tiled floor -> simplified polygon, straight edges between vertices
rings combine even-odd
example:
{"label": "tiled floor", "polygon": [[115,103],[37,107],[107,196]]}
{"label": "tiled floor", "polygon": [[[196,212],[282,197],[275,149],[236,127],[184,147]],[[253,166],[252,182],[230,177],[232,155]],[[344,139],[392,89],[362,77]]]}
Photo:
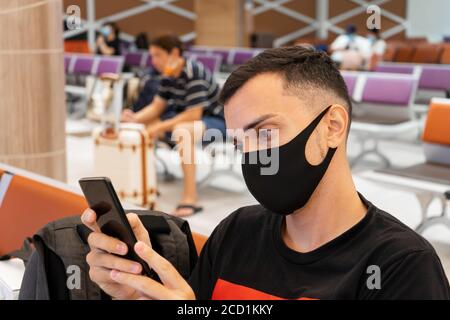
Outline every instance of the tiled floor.
{"label": "tiled floor", "polygon": [[[242,206],[256,202],[246,189],[242,179],[233,179],[225,177],[216,178],[210,185],[200,188],[200,198],[204,211],[188,219],[192,229],[198,232],[208,235],[221,220],[236,209]],[[420,220],[420,213],[417,201],[413,195],[407,192],[386,188],[364,179],[359,176],[360,172],[376,168],[378,163],[369,160],[357,166],[354,171],[354,177],[358,190],[376,205],[395,216],[412,228],[416,227]],[[80,137],[68,136],[67,140],[68,160],[68,179],[70,184],[76,185],[79,178],[96,174],[93,170],[93,146],[91,137]],[[380,149],[388,155],[394,166],[407,166],[424,160],[420,144],[414,141],[413,137],[405,137],[403,141],[383,141],[380,145]],[[450,276],[450,231],[441,225],[427,229],[423,235],[432,242],[439,254],[448,275]],[[172,210],[179,199],[181,192],[181,179],[170,182],[160,181],[158,186],[161,194],[158,204],[158,209],[166,212]],[[198,178],[204,177],[208,171],[208,166],[203,165],[198,168]],[[351,138],[349,145],[349,155],[353,155],[358,151]],[[177,165],[171,164],[169,169],[177,176],[181,175]],[[430,208],[430,214],[438,214],[440,209],[437,203]],[[170,155],[166,152],[161,152],[161,158],[170,159]],[[235,164],[235,171],[239,174],[239,166]]]}

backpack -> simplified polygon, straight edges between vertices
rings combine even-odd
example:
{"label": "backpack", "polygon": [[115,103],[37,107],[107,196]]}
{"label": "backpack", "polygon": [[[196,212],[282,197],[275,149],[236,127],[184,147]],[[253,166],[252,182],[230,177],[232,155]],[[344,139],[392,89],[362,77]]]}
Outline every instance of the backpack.
{"label": "backpack", "polygon": [[[49,223],[40,230],[31,238],[25,240],[23,248],[9,255],[24,259],[26,267],[19,295],[19,300],[99,300],[110,299],[89,277],[89,267],[86,261],[86,256],[90,250],[86,240],[92,231],[82,224],[79,215],[62,219]],[[198,256],[188,223],[180,218],[174,217],[161,212],[145,210],[125,210],[137,214],[149,233],[153,249],[170,262],[184,278],[188,279],[197,261]],[[155,273],[151,278],[160,281]]]}

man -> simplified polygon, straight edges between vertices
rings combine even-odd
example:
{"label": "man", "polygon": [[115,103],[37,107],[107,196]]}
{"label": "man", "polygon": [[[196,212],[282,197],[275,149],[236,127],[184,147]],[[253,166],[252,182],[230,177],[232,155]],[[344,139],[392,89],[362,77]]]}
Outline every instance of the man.
{"label": "man", "polygon": [[188,283],[182,279],[173,266],[151,249],[149,236],[134,214],[129,218],[138,239],[135,250],[160,276],[162,284],[140,275],[141,266],[111,254],[124,255],[127,249],[117,240],[98,232],[95,213],[90,210],[85,211],[82,218],[85,224],[94,230],[89,239],[92,250],[87,257],[91,278],[108,294],[119,299],[273,299],[450,299],[450,289],[438,256],[427,241],[393,217],[377,208],[356,191],[346,153],[346,145],[351,116],[351,104],[344,81],[331,60],[326,54],[298,47],[267,50],[233,72],[225,84],[221,95],[225,106],[225,116],[228,128],[235,131],[252,129],[266,138],[270,152],[278,156],[271,160],[279,164],[277,172],[262,172],[267,167],[259,161],[248,161],[259,153],[253,146],[258,144],[243,141],[244,161],[242,168],[245,180],[249,189],[261,205],[240,208],[220,223],[204,246],[197,265]]}
{"label": "man", "polygon": [[331,58],[343,69],[350,70],[354,70],[359,69],[363,67],[367,58],[370,53],[370,45],[369,41],[365,38],[357,34],[357,28],[353,25],[347,26],[345,34],[339,35],[333,42],[330,46],[330,49],[332,53]]}
{"label": "man", "polygon": [[196,186],[195,155],[195,145],[202,137],[204,131],[210,129],[217,129],[225,136],[225,123],[223,117],[223,107],[218,102],[220,91],[211,73],[202,64],[183,58],[182,42],[175,36],[167,35],[155,39],[151,44],[150,51],[153,66],[162,76],[157,94],[149,105],[135,114],[130,110],[125,110],[122,116],[122,121],[143,123],[147,125],[150,136],[154,138],[167,135],[166,138],[172,138],[178,145],[184,179],[183,197],[173,214],[177,216],[188,216],[201,211],[201,207],[197,205],[198,199]]}

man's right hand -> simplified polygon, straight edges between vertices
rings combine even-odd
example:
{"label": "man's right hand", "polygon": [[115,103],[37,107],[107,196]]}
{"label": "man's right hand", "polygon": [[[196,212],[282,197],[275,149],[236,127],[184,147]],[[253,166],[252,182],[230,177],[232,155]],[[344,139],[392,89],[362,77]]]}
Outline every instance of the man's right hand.
{"label": "man's right hand", "polygon": [[[91,250],[86,258],[87,262],[90,267],[89,274],[91,280],[98,284],[101,289],[107,294],[116,299],[135,299],[139,298],[138,292],[131,287],[120,284],[110,278],[111,270],[117,270],[138,275],[142,272],[142,266],[138,263],[119,257],[127,254],[127,245],[115,238],[110,237],[102,233],[99,228],[96,221],[97,220],[96,213],[90,209],[86,209],[81,217],[83,223],[93,231],[88,238],[88,242]],[[128,220],[138,240],[144,242],[151,247],[150,239],[147,231],[136,214],[127,214]]]}
{"label": "man's right hand", "polygon": [[96,221],[96,213],[90,209],[86,209],[81,218],[83,223],[93,231],[88,237],[88,241],[91,251],[86,258],[87,262],[90,267],[89,273],[91,280],[98,284],[103,291],[115,299],[180,299],[187,300],[196,298],[192,289],[173,266],[167,260],[152,249],[149,234],[136,214],[127,214],[128,221],[138,241],[133,249],[158,275],[162,283],[156,281],[141,274],[142,267],[139,263],[120,257],[126,255],[128,247],[124,243],[117,239],[106,235],[102,233]]}

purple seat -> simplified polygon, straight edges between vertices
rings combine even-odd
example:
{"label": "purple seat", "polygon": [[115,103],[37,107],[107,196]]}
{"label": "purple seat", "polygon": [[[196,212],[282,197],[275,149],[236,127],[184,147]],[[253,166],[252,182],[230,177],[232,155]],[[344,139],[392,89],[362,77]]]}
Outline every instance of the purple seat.
{"label": "purple seat", "polygon": [[362,102],[366,102],[378,104],[401,106],[408,107],[414,90],[415,80],[413,79],[386,78],[378,77],[371,77],[369,76],[366,81],[363,92]]}
{"label": "purple seat", "polygon": [[74,65],[73,72],[75,74],[91,74],[92,72],[94,61],[94,56],[90,57],[82,56],[76,56],[76,60]]}
{"label": "purple seat", "polygon": [[254,56],[254,52],[252,51],[242,51],[236,50],[233,57],[233,61],[232,64],[235,65],[240,65],[245,63]]}
{"label": "purple seat", "polygon": [[222,49],[213,49],[212,52],[212,54],[221,56],[222,60],[222,63],[227,64],[228,64],[230,54],[230,50]]}
{"label": "purple seat", "polygon": [[68,72],[70,64],[72,57],[71,55],[64,55],[64,62],[65,72]]}
{"label": "purple seat", "polygon": [[190,48],[189,51],[189,52],[193,54],[207,55],[211,52],[209,50],[205,49],[194,48]]}
{"label": "purple seat", "polygon": [[347,74],[342,74],[343,78],[347,87],[348,93],[350,97],[352,97],[354,92],[354,91],[358,76],[357,75]]}
{"label": "purple seat", "polygon": [[421,89],[446,91],[450,89],[450,66],[423,66],[422,73],[419,83],[419,88]]}
{"label": "purple seat", "polygon": [[221,61],[221,56],[215,55],[197,55],[195,60],[201,63],[208,69],[213,73],[214,73],[218,72],[220,67]]}
{"label": "purple seat", "polygon": [[380,64],[382,65],[378,65],[375,69],[376,72],[388,73],[407,74],[413,74],[414,72],[414,66],[410,65],[386,65]]}
{"label": "purple seat", "polygon": [[125,55],[125,63],[127,66],[136,67],[140,67],[142,66],[143,56],[147,53],[145,52],[127,52]]}
{"label": "purple seat", "polygon": [[123,65],[123,61],[124,61],[122,57],[100,57],[100,58],[96,72],[96,75],[100,75],[106,73],[120,73],[122,70]]}

